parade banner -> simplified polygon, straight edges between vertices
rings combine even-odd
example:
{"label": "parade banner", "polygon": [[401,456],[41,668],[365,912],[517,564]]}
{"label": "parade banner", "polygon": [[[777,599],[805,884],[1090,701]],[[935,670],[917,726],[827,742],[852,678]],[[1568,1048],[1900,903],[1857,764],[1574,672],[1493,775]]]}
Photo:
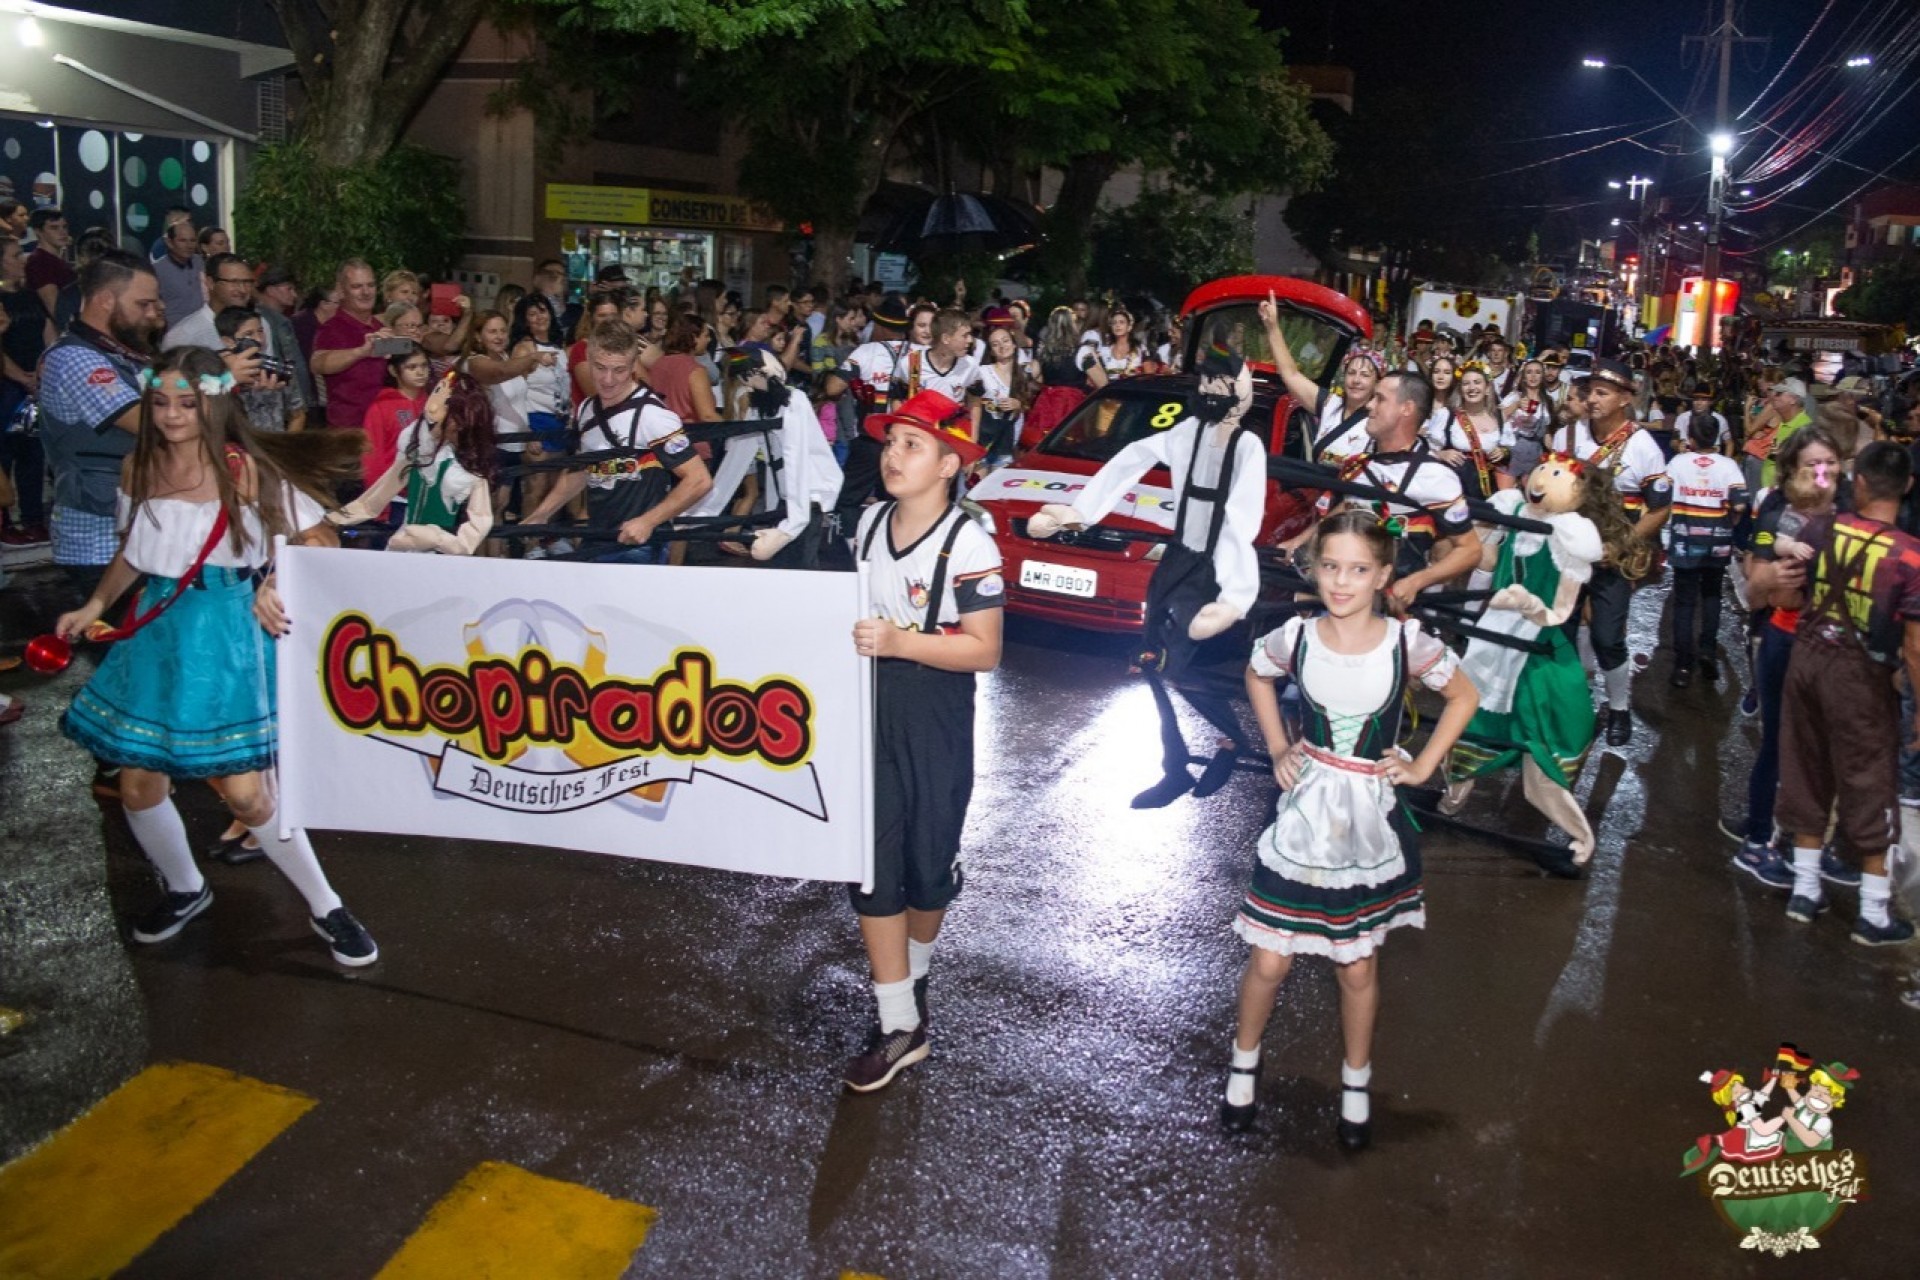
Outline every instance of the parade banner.
{"label": "parade banner", "polygon": [[863,607],[864,574],[559,563],[286,547],[277,560],[277,579],[292,631],[277,644],[282,812],[289,826],[477,839],[559,847],[761,874],[865,883],[871,876],[871,673],[849,638]]}

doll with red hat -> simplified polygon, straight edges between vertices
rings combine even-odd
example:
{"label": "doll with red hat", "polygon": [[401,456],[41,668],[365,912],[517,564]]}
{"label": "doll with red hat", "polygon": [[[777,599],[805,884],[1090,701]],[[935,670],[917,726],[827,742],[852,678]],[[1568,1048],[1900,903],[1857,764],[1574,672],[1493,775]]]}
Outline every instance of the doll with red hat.
{"label": "doll with red hat", "polygon": [[881,444],[879,473],[888,498],[865,509],[854,537],[856,558],[870,566],[869,589],[874,616],[855,623],[853,638],[857,653],[875,660],[874,865],[871,891],[851,887],[870,966],[878,1020],[865,1049],[849,1062],[843,1081],[854,1092],[875,1092],[928,1056],[928,993],[933,949],[947,909],[962,887],[960,843],[972,786],[975,673],[992,670],[1000,659],[1004,586],[997,544],[956,502],[959,478],[984,455],[962,405],[938,391],[922,391],[892,411],[869,416],[864,429]]}

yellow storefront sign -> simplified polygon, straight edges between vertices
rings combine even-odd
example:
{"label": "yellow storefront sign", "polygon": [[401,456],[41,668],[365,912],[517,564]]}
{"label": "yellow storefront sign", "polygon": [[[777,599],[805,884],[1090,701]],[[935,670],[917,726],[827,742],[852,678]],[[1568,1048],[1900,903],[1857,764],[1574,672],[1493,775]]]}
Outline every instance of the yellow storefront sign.
{"label": "yellow storefront sign", "polygon": [[643,188],[551,183],[546,186],[545,217],[556,221],[616,225],[732,229],[737,230],[779,230],[782,224],[744,198]]}

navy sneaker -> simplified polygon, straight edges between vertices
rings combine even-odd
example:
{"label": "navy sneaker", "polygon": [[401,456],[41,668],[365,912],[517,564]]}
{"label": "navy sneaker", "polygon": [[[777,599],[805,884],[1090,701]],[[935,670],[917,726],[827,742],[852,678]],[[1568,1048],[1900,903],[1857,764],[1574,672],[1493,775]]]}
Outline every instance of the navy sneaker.
{"label": "navy sneaker", "polygon": [[185,925],[210,907],[213,897],[210,884],[204,884],[197,892],[166,892],[160,903],[132,923],[131,935],[135,942],[151,944],[167,940],[178,934]]}
{"label": "navy sneaker", "polygon": [[1797,895],[1790,898],[1786,910],[1787,918],[1800,923],[1811,923],[1829,908],[1824,899],[1812,899]]}
{"label": "navy sneaker", "polygon": [[333,959],[343,966],[358,967],[374,963],[379,957],[377,946],[363,926],[342,906],[321,917],[310,918],[315,933],[327,942]]}
{"label": "navy sneaker", "polygon": [[1749,685],[1743,693],[1739,706],[1742,715],[1749,718],[1758,716],[1761,710],[1759,692],[1757,686]]}
{"label": "navy sneaker", "polygon": [[1899,945],[1914,939],[1916,926],[1910,921],[1890,916],[1887,925],[1877,925],[1863,917],[1856,920],[1851,933],[1852,940],[1863,946],[1880,946]]}
{"label": "navy sneaker", "polygon": [[1793,884],[1793,870],[1781,853],[1770,845],[1743,842],[1741,849],[1733,856],[1732,862],[1735,867],[1745,872],[1767,887],[1774,889],[1790,889]]}
{"label": "navy sneaker", "polygon": [[873,1029],[866,1049],[849,1063],[843,1078],[847,1088],[859,1092],[873,1092],[885,1087],[902,1072],[925,1059],[930,1051],[925,1026],[917,1026],[909,1030],[884,1033],[877,1026]]}
{"label": "navy sneaker", "polygon": [[1827,883],[1845,887],[1858,887],[1861,882],[1861,871],[1836,855],[1831,849],[1823,849],[1820,856],[1820,878]]}

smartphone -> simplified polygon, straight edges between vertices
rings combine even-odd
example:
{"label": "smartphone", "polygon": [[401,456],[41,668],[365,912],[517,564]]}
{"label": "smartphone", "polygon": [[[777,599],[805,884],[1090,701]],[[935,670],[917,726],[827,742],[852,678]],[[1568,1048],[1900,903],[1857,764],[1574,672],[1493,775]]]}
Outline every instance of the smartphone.
{"label": "smartphone", "polygon": [[458,318],[460,312],[457,301],[461,293],[459,285],[436,283],[429,286],[429,315]]}
{"label": "smartphone", "polygon": [[416,345],[413,340],[401,336],[391,338],[376,338],[373,344],[373,355],[380,357],[389,357],[411,353]]}

